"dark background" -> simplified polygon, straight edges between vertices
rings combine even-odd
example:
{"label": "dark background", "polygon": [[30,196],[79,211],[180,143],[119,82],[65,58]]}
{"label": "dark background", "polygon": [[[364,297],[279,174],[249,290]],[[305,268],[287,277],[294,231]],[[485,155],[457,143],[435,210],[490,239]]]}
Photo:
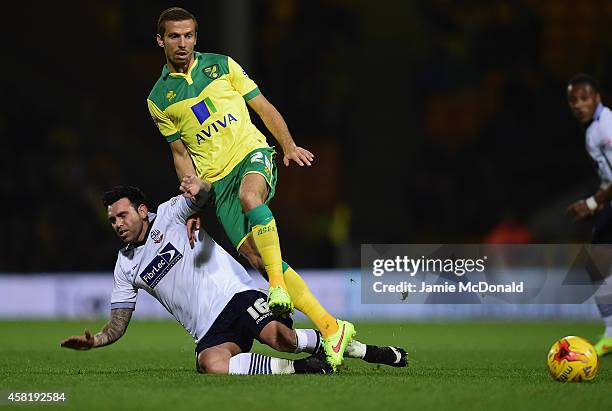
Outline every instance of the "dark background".
{"label": "dark background", "polygon": [[[584,148],[584,131],[571,117],[564,97],[567,80],[577,72],[589,72],[601,81],[605,99],[611,87],[608,73],[612,67],[612,1],[455,1],[230,0],[171,2],[100,1],[29,3],[4,15],[0,132],[2,136],[0,272],[112,270],[120,243],[109,227],[100,199],[102,192],[116,184],[139,185],[154,206],[179,192],[170,151],[149,117],[145,101],[166,60],[155,42],[156,19],[164,8],[175,5],[189,9],[200,21],[197,50],[231,55],[242,65],[284,116],[296,141],[317,155],[313,168],[280,167],[277,195],[271,207],[276,216],[285,260],[297,267],[346,267],[358,265],[360,243],[588,242],[589,224],[573,224],[565,214],[566,205],[595,191],[599,181]],[[205,226],[226,248],[231,248],[209,209]],[[261,121],[252,112],[254,122],[264,131]]]}

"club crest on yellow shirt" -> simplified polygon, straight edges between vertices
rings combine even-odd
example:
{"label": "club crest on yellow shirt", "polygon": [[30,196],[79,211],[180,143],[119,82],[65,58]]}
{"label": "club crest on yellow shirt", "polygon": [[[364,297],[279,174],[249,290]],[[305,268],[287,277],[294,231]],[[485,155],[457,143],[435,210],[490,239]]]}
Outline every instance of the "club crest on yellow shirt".
{"label": "club crest on yellow shirt", "polygon": [[215,79],[219,77],[219,71],[218,64],[213,64],[215,65],[208,66],[203,69],[204,74],[211,79]]}
{"label": "club crest on yellow shirt", "polygon": [[166,95],[167,100],[171,101],[173,99],[176,97],[176,93],[174,91],[170,90]]}

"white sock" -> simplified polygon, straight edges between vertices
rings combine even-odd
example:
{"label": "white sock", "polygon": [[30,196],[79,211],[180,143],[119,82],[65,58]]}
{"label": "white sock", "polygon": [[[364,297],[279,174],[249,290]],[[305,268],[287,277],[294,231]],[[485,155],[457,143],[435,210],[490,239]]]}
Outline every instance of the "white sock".
{"label": "white sock", "polygon": [[364,344],[358,341],[353,339],[347,346],[345,353],[346,356],[352,358],[358,358],[363,359],[366,353],[367,346]]}
{"label": "white sock", "polygon": [[258,374],[290,374],[295,373],[293,365],[293,361],[285,359],[270,357],[254,353],[242,353],[230,358],[229,365],[229,374],[253,375]]}
{"label": "white sock", "polygon": [[[310,329],[296,329],[297,343],[296,353],[302,352],[313,353],[319,349],[321,342],[321,336],[316,330]],[[345,353],[345,356],[352,358],[356,358],[363,359],[366,353],[367,347],[366,345],[356,340],[352,340],[347,346]]]}
{"label": "white sock", "polygon": [[319,334],[316,330],[310,329],[296,329],[296,348],[295,353],[307,352],[308,353],[314,353],[318,348],[320,344],[320,338]]}

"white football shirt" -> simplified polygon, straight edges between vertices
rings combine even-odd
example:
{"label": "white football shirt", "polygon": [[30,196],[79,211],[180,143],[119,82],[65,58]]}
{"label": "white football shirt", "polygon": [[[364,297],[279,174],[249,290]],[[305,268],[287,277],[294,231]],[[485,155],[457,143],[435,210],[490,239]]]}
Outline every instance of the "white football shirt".
{"label": "white football shirt", "polygon": [[186,218],[199,209],[192,201],[182,196],[177,196],[159,206],[156,214],[149,213],[149,228],[144,243],[132,244],[119,251],[114,273],[114,284],[111,300],[111,309],[122,308],[135,308],[138,290],[143,289],[157,299],[197,341],[208,331],[212,324],[234,294],[254,288],[253,281],[244,268],[208,235],[201,229],[198,235],[198,240],[192,250],[189,243],[185,224]]}
{"label": "white football shirt", "polygon": [[607,107],[600,103],[594,114],[593,120],[586,130],[586,148],[588,153],[597,164],[599,174],[601,181],[601,188],[604,189],[612,182],[612,111]]}

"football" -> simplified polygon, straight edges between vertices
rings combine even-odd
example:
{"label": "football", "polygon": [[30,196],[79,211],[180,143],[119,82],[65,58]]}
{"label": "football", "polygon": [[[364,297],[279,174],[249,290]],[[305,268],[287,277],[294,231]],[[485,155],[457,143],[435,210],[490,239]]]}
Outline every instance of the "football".
{"label": "football", "polygon": [[576,336],[567,336],[555,342],[549,351],[547,359],[548,368],[551,376],[556,380],[564,382],[576,382],[592,380],[597,375],[598,367],[598,356],[592,344],[584,338]]}

